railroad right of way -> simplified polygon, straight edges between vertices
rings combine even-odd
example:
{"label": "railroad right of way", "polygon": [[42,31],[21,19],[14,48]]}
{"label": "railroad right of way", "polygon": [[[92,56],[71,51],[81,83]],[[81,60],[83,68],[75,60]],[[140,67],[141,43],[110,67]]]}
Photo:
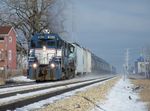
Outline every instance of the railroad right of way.
{"label": "railroad right of way", "polygon": [[93,84],[107,80],[112,78],[114,77],[108,77],[106,78],[87,81],[77,83],[67,84],[69,85],[64,85],[56,87],[51,87],[51,88],[37,91],[31,92],[20,94],[14,96],[6,97],[0,99],[0,110],[2,111],[9,110],[7,109],[12,110],[13,110],[17,108],[22,107],[29,104],[40,101],[41,100],[43,100],[57,95],[67,92],[83,87]]}

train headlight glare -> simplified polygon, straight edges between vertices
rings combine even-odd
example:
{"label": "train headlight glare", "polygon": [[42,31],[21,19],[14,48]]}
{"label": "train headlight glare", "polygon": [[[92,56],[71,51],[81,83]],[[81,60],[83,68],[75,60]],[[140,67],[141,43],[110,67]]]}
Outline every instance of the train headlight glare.
{"label": "train headlight glare", "polygon": [[46,46],[43,46],[43,51],[46,51]]}
{"label": "train headlight glare", "polygon": [[51,63],[50,66],[51,68],[55,68],[55,64],[53,63]]}
{"label": "train headlight glare", "polygon": [[34,53],[33,52],[32,48],[29,53],[32,54],[30,53]]}
{"label": "train headlight glare", "polygon": [[35,62],[33,65],[33,68],[37,68],[37,64]]}

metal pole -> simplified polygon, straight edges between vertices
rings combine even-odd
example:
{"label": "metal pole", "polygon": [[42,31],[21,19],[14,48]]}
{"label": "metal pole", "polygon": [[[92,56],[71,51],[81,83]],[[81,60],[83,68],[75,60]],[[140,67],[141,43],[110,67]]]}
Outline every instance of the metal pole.
{"label": "metal pole", "polygon": [[123,80],[125,81],[126,76],[125,65],[124,63],[123,65]]}
{"label": "metal pole", "polygon": [[129,49],[126,49],[125,64],[125,71],[127,75],[129,74],[128,69],[129,71]]}
{"label": "metal pole", "polygon": [[144,68],[145,78],[147,78],[147,74],[146,61],[146,57],[144,48],[142,49],[143,51],[141,52],[143,52],[144,64]]}

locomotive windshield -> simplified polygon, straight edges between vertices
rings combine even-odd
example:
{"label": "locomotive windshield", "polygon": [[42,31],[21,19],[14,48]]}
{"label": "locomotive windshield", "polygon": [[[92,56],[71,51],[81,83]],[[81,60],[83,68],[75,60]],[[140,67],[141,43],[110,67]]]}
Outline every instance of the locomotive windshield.
{"label": "locomotive windshield", "polygon": [[43,48],[43,46],[45,46],[49,48],[55,48],[57,46],[56,41],[56,40],[55,36],[48,36],[44,35],[46,36],[42,35],[40,35],[35,39],[31,40],[31,48]]}
{"label": "locomotive windshield", "polygon": [[43,48],[43,46],[45,46],[49,48],[54,47],[55,47],[55,43],[56,45],[55,40],[38,40],[37,47],[38,48]]}

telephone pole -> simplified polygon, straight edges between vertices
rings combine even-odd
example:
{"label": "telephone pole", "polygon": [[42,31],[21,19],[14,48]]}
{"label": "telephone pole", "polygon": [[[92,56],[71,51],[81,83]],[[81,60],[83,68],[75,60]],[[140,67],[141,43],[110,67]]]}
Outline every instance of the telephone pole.
{"label": "telephone pole", "polygon": [[142,55],[144,59],[144,70],[145,78],[147,78],[147,60],[146,53],[146,49],[143,48],[142,51]]}
{"label": "telephone pole", "polygon": [[128,70],[129,72],[129,49],[127,47],[125,54],[125,62],[123,66],[124,72],[124,81],[126,77],[126,75],[130,74],[129,73]]}
{"label": "telephone pole", "polygon": [[125,64],[126,68],[125,66],[126,70],[125,68],[126,71],[127,76],[129,74],[128,70],[129,72],[129,49],[127,47],[126,52],[125,60]]}

